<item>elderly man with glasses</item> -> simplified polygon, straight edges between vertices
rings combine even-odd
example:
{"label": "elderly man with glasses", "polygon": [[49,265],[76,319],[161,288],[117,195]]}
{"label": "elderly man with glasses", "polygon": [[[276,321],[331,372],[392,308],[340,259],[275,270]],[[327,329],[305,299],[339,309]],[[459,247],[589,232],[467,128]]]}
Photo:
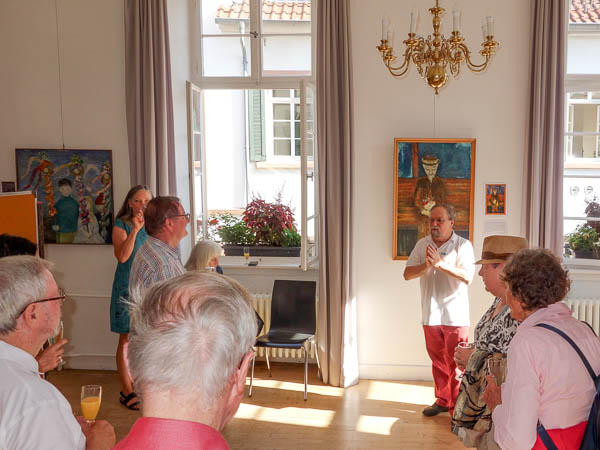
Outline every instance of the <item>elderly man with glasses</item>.
{"label": "elderly man with glasses", "polygon": [[236,412],[243,396],[247,371],[252,358],[257,326],[250,295],[239,283],[225,276],[208,273],[189,272],[181,276],[152,286],[142,299],[135,299],[131,312],[131,327],[128,359],[135,386],[142,399],[142,417],[136,421],[129,433],[114,449],[118,450],[151,448],[156,450],[178,448],[225,450],[230,447],[219,433]]}
{"label": "elderly man with glasses", "polygon": [[131,295],[136,290],[144,290],[156,283],[181,275],[185,272],[180,256],[179,243],[188,233],[187,226],[190,220],[190,214],[186,213],[178,198],[173,196],[160,196],[154,198],[148,203],[144,212],[144,218],[145,228],[149,236],[146,242],[139,249],[132,264],[129,283]]}
{"label": "elderly man with glasses", "polygon": [[54,386],[41,378],[35,356],[45,341],[54,334],[61,318],[61,307],[66,297],[58,287],[51,272],[51,264],[33,256],[13,256],[0,259],[0,381],[0,448],[7,450],[16,449],[65,449],[108,448],[115,443],[114,430],[108,422],[100,420],[89,426],[77,421],[68,402]]}

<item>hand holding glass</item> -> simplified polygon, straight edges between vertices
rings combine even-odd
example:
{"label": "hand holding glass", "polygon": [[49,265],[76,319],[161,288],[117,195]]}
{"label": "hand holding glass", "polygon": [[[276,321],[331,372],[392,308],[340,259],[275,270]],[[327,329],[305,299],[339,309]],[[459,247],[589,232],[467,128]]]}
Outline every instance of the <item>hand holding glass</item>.
{"label": "hand holding glass", "polygon": [[83,385],[81,391],[81,404],[82,414],[88,425],[94,423],[100,407],[101,402],[102,388],[100,385]]}
{"label": "hand holding glass", "polygon": [[[51,346],[58,342],[59,342],[63,339],[64,331],[64,325],[62,320],[61,320],[58,325],[53,336],[48,337],[48,342]],[[57,370],[62,370],[62,366],[64,365],[64,361],[62,357],[62,356],[58,359]]]}
{"label": "hand holding glass", "polygon": [[504,382],[506,373],[506,366],[502,359],[495,359],[491,356],[487,361],[488,373],[493,376],[495,380],[497,385],[500,386]]}
{"label": "hand holding glass", "polygon": [[[457,347],[461,349],[474,349],[474,343],[464,342],[459,342]],[[458,380],[461,381],[464,374],[464,371],[463,371],[455,377],[457,381]],[[466,367],[466,363],[465,361],[465,365]],[[456,363],[456,358],[455,361]]]}

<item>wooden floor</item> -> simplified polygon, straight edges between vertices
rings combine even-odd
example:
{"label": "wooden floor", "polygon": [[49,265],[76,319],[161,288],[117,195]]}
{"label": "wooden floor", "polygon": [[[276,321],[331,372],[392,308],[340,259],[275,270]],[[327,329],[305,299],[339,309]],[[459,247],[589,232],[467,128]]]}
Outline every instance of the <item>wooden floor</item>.
{"label": "wooden floor", "polygon": [[[308,401],[303,401],[303,366],[298,364],[273,363],[272,378],[268,377],[265,363],[257,362],[252,398],[245,397],[235,417],[226,427],[223,433],[231,449],[465,449],[449,429],[450,418],[447,413],[431,418],[424,417],[420,410],[434,401],[432,384],[427,382],[402,382],[362,380],[358,385],[345,390],[324,385],[317,377],[315,368],[310,368]],[[81,384],[102,384],[103,398],[99,417],[111,421],[120,440],[140,414],[126,409],[118,403],[119,388],[116,372],[103,371],[64,370],[50,374],[49,380],[57,386],[69,400],[76,414],[80,414],[79,393]]]}

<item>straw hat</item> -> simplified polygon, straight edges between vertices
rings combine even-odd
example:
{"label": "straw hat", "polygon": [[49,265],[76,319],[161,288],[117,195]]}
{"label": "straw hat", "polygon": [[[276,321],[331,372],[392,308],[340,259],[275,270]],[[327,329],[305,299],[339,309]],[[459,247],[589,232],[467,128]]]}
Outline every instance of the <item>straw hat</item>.
{"label": "straw hat", "polygon": [[421,160],[422,164],[427,165],[435,165],[439,164],[439,158],[433,155],[424,155]]}
{"label": "straw hat", "polygon": [[481,258],[481,259],[474,264],[483,264],[500,263],[504,262],[513,254],[520,250],[529,248],[527,239],[521,237],[500,235],[495,235],[493,236],[489,236],[484,239]]}

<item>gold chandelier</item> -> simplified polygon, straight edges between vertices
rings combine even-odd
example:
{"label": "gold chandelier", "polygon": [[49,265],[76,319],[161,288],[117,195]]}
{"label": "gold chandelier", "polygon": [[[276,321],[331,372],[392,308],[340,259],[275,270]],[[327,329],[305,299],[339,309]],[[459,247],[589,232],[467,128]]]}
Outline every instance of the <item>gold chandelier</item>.
{"label": "gold chandelier", "polygon": [[385,65],[393,76],[402,76],[409,70],[411,60],[416,67],[419,74],[438,94],[438,90],[445,85],[449,78],[447,68],[454,77],[458,77],[463,61],[472,72],[481,72],[485,70],[499,43],[493,40],[493,17],[488,14],[482,27],[483,37],[482,49],[479,53],[486,59],[480,64],[475,64],[471,61],[469,48],[463,43],[464,39],[460,33],[460,11],[453,11],[453,30],[450,38],[446,39],[440,32],[440,18],[445,10],[439,6],[439,0],[436,0],[436,6],[428,10],[433,16],[433,35],[429,35],[426,39],[416,35],[417,12],[411,12],[411,23],[408,39],[403,41],[405,48],[402,65],[396,66],[392,65],[397,59],[393,52],[393,30],[389,30],[389,22],[384,18],[382,22],[382,30],[381,45],[377,46]]}

